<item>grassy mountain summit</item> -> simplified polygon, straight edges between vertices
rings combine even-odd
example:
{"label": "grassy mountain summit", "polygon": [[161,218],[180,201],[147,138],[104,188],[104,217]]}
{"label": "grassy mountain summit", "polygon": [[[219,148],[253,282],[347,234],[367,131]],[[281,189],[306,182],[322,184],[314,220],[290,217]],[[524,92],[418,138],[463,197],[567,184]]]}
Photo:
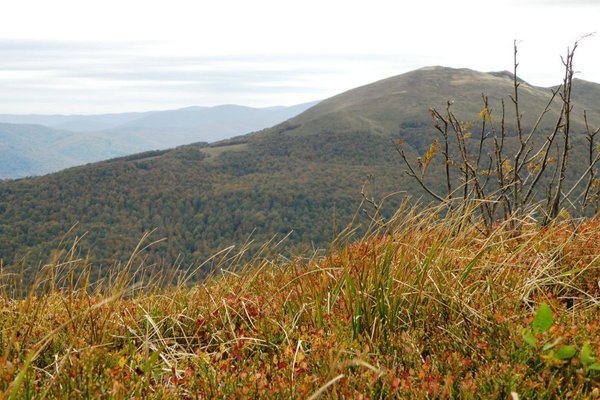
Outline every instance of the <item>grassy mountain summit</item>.
{"label": "grassy mountain summit", "polygon": [[[157,265],[201,261],[221,248],[245,241],[251,234],[257,244],[291,231],[290,247],[309,249],[326,245],[340,228],[351,220],[362,200],[361,189],[370,176],[365,195],[377,199],[400,190],[416,196],[424,195],[407,176],[392,143],[400,138],[408,144],[410,157],[421,155],[435,136],[428,112],[429,107],[445,108],[448,100],[461,119],[477,121],[482,105],[481,93],[489,95],[491,108],[498,110],[503,97],[509,114],[512,77],[510,73],[483,73],[465,69],[432,67],[421,69],[348,91],[319,103],[301,114],[269,129],[217,143],[188,145],[165,151],[145,153],[71,169],[47,176],[0,183],[0,256],[6,264],[12,264],[25,256],[30,261],[44,259],[50,251],[80,238],[79,247],[84,254],[90,251],[92,260],[105,263],[130,253],[143,233],[157,228],[155,238],[167,238],[150,249],[149,256]],[[599,121],[600,87],[581,82],[585,94],[573,103],[572,130],[583,131],[583,110],[588,109],[590,122]],[[550,89],[535,87],[522,82],[520,95],[525,126],[530,126],[551,97]],[[393,198],[383,212],[389,214],[396,209]],[[573,140],[574,154],[585,140]],[[67,231],[69,236],[61,243],[61,238]],[[559,112],[553,108],[548,114]]]}
{"label": "grassy mountain summit", "polygon": [[[428,109],[432,107],[444,110],[448,101],[452,102],[456,114],[475,121],[482,106],[481,95],[486,94],[490,99],[491,108],[499,115],[501,108],[501,100],[505,99],[507,115],[514,115],[514,109],[508,96],[514,95],[513,74],[508,71],[484,73],[468,69],[456,69],[436,66],[423,68],[351,90],[323,101],[319,105],[291,119],[290,123],[296,123],[301,125],[299,132],[316,132],[328,128],[340,130],[364,130],[386,134],[397,132],[401,123],[414,123],[418,122],[431,126]],[[594,106],[600,102],[600,85],[576,79],[574,87],[576,123],[581,130],[583,124],[582,117],[583,110],[587,110],[591,123],[600,124],[600,110]],[[532,125],[551,96],[550,88],[535,87],[521,80],[520,95],[522,111],[525,125]],[[560,107],[554,107],[546,119],[549,124],[559,111]]]}

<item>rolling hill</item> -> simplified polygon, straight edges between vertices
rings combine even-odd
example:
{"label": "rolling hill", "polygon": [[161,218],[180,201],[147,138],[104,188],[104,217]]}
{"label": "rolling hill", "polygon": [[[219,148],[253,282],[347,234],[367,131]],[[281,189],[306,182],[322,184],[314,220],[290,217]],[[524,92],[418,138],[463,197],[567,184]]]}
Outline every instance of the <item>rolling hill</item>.
{"label": "rolling hill", "polygon": [[134,141],[127,138],[118,139],[112,139],[101,134],[87,133],[79,133],[63,130],[55,129],[40,125],[14,124],[0,123],[0,151],[2,155],[0,162],[0,179],[8,179],[45,174],[72,166],[85,164],[141,151],[141,147]]}
{"label": "rolling hill", "polygon": [[0,147],[3,157],[0,163],[0,179],[17,178],[46,174],[70,167],[145,151],[169,148],[195,142],[211,142],[265,128],[286,120],[313,106],[316,102],[286,107],[255,108],[232,105],[209,107],[191,107],[175,110],[86,116],[82,115],[0,115]]}
{"label": "rolling hill", "polygon": [[20,114],[0,114],[0,122],[16,124],[29,124],[42,125],[53,128],[70,130],[79,132],[94,131],[116,127],[122,124],[141,118],[153,112],[142,112],[140,113],[123,113],[92,115],[62,115],[58,114],[54,115]]}
{"label": "rolling hill", "polygon": [[[153,237],[166,239],[150,248],[148,255],[159,269],[163,264],[200,262],[221,248],[246,241],[251,234],[256,247],[275,235],[283,236],[291,231],[288,248],[301,251],[327,245],[337,231],[351,220],[361,203],[363,184],[367,195],[379,199],[391,192],[402,191],[417,197],[423,195],[416,183],[406,177],[403,165],[391,142],[401,139],[407,143],[409,156],[414,159],[425,150],[435,136],[428,110],[432,107],[444,108],[450,99],[457,116],[477,122],[482,105],[481,94],[489,95],[491,108],[499,110],[501,97],[507,102],[512,90],[511,73],[483,73],[465,69],[432,67],[418,70],[351,90],[326,100],[281,124],[255,133],[211,144],[193,144],[165,151],[145,153],[70,169],[46,176],[0,183],[0,256],[7,265],[26,257],[31,266],[46,259],[53,249],[66,247],[78,236],[80,251],[96,262],[105,264],[129,254],[143,233],[158,228]],[[582,112],[587,108],[589,120],[597,126],[600,121],[600,90],[598,85],[578,80],[573,88],[583,93],[574,95],[572,126],[574,134],[572,159],[577,159],[585,141],[577,132],[583,131]],[[550,98],[550,89],[537,87],[522,82],[521,95],[525,126],[530,126]],[[386,203],[383,212],[389,215],[401,199],[398,195]],[[541,135],[552,123],[543,121]],[[548,114],[558,113],[556,106]],[[363,222],[369,221],[360,213]]]}

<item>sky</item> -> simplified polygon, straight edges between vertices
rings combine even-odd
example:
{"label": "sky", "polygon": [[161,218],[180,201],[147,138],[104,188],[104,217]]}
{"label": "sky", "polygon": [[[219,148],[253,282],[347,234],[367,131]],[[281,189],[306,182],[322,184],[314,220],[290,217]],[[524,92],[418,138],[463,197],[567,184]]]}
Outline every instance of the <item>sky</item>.
{"label": "sky", "polygon": [[[519,76],[535,86],[550,86],[560,83],[562,76],[561,56],[577,40],[600,29],[600,0],[342,0],[171,0],[167,1],[145,0],[19,0],[4,3],[0,15],[0,114],[91,114],[171,109],[195,105],[238,104],[257,107],[297,104],[326,98],[356,87],[425,66],[438,65],[487,71],[513,70],[513,41],[517,39],[519,48]],[[600,32],[580,41],[575,57],[576,77],[600,83]]]}

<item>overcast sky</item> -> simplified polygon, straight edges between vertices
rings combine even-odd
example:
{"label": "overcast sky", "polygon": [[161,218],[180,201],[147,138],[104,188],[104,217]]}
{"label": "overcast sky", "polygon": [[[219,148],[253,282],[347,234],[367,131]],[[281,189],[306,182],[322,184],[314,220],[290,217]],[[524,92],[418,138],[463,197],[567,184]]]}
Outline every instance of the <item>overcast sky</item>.
{"label": "overcast sky", "polygon": [[[489,71],[512,69],[512,39],[519,39],[520,76],[534,85],[550,86],[559,83],[562,71],[560,57],[575,40],[600,28],[600,0],[367,0],[209,0],[96,0],[19,0],[3,3],[0,15],[0,113],[94,113],[138,111],[231,103],[252,106],[290,105],[325,98],[355,87],[424,66],[440,65]],[[582,40],[575,59],[579,78],[600,82],[600,35]]]}

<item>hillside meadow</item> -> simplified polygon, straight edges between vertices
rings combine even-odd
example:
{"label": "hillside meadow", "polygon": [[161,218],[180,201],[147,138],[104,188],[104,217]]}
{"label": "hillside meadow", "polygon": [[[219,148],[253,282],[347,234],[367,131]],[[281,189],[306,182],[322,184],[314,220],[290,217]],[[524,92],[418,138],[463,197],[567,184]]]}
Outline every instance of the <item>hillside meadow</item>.
{"label": "hillside meadow", "polygon": [[194,272],[145,274],[148,241],[142,241],[127,263],[116,265],[103,281],[91,284],[89,259],[79,257],[75,249],[54,254],[53,261],[43,267],[26,297],[15,296],[20,279],[3,271],[0,301],[0,398],[40,398],[177,398],[372,399],[395,398],[406,399],[545,398],[600,399],[600,219],[564,219],[542,228],[530,218],[498,223],[485,235],[472,213],[441,216],[441,208],[418,211],[405,205],[387,224],[374,225],[358,239],[351,227],[341,233],[326,252],[298,258],[277,257],[279,242],[268,243],[249,261],[243,261],[244,249],[219,252],[209,262],[213,273],[201,284],[189,285],[186,281]]}

